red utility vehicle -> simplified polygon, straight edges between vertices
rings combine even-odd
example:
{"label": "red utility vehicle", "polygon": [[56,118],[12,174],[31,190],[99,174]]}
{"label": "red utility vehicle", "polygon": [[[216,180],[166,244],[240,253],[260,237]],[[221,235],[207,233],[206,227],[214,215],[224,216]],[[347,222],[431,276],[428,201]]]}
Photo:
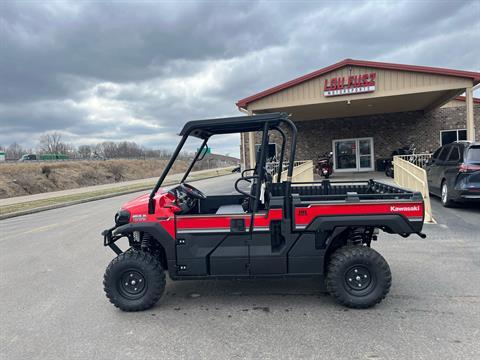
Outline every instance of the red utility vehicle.
{"label": "red utility vehicle", "polygon": [[[425,238],[421,232],[424,218],[424,207],[422,195],[371,180],[362,182],[335,182],[291,183],[297,131],[293,122],[283,112],[258,115],[187,122],[181,132],[182,139],[152,192],[125,204],[115,217],[115,226],[103,232],[104,244],[114,250],[118,256],[109,264],[104,277],[104,286],[107,296],[114,305],[125,311],[136,311],[150,308],[160,299],[165,287],[165,272],[172,280],[193,279],[314,276],[325,280],[328,292],[341,304],[355,308],[367,308],[379,303],[387,294],[391,285],[391,274],[388,264],[380,254],[371,248],[371,241],[376,239],[380,230],[406,237],[413,233]],[[250,171],[250,176],[244,170],[234,185],[239,194],[208,196],[185,182],[211,136],[242,132],[261,132],[262,136],[256,167]],[[159,188],[183,147],[188,137],[201,138],[202,144],[179,185],[168,190]],[[274,180],[266,170],[266,154],[270,132],[278,132],[283,140],[278,173]],[[286,141],[286,129],[290,132],[291,138],[286,181],[281,181]],[[123,253],[115,242],[123,237],[128,239],[129,249]],[[238,185],[243,182],[251,187],[248,192]]]}

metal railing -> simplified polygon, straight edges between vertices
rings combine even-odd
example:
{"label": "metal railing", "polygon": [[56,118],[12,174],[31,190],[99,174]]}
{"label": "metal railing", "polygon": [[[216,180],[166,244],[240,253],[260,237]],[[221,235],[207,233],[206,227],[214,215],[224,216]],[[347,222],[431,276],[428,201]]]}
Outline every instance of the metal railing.
{"label": "metal railing", "polygon": [[[294,182],[313,181],[313,160],[298,160],[293,162],[293,170],[292,181]],[[274,183],[275,181],[276,183],[278,174],[280,169],[279,162],[268,162],[266,165],[267,172],[272,175]],[[287,170],[289,162],[284,162],[282,166],[281,179],[282,181],[286,180],[287,176]]]}
{"label": "metal railing", "polygon": [[394,168],[394,179],[397,184],[401,186],[412,190],[421,192],[424,200],[425,214],[425,221],[431,223],[435,222],[433,218],[426,171],[424,169],[428,161],[431,157],[431,154],[413,154],[411,155],[402,155],[394,156],[393,162]]}
{"label": "metal railing", "polygon": [[[280,167],[280,163],[278,162],[267,162],[266,165],[266,169],[268,173],[274,177],[278,174]],[[298,160],[293,163],[294,168],[299,166],[308,161],[306,160]],[[286,161],[282,163],[282,172],[286,171],[290,162]]]}
{"label": "metal railing", "polygon": [[423,169],[425,168],[432,155],[431,153],[424,153],[420,154],[400,155],[395,156],[401,159],[409,162]]}

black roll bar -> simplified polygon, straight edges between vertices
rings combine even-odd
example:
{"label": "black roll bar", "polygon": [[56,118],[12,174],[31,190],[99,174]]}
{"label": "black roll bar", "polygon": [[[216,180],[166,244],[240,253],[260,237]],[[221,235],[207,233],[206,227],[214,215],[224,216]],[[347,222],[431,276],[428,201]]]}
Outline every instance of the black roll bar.
{"label": "black roll bar", "polygon": [[262,139],[259,158],[255,168],[254,174],[251,178],[257,180],[253,182],[256,185],[255,190],[255,194],[252,212],[251,215],[249,231],[251,235],[254,227],[254,216],[257,211],[260,198],[261,191],[262,179],[264,179],[265,173],[266,149],[266,145],[268,142],[268,134],[269,126],[268,122],[266,122],[263,129],[262,135]]}
{"label": "black roll bar", "polygon": [[272,128],[280,133],[282,137],[281,154],[280,153],[279,167],[277,177],[277,183],[280,183],[281,179],[281,175],[283,168],[282,169],[283,164],[285,148],[286,144],[286,136],[284,132],[281,128],[277,127]]}
{"label": "black roll bar", "polygon": [[162,184],[167,175],[169,171],[173,165],[188,137],[190,133],[186,133],[182,138],[180,142],[171,157],[160,177],[151,193],[149,197],[148,210],[149,214],[155,214],[155,206],[154,197],[156,193]]}
{"label": "black roll bar", "polygon": [[255,191],[255,200],[253,210],[254,214],[258,209],[258,203],[260,198],[261,190],[261,183],[264,178],[265,174],[266,150],[266,144],[268,144],[268,122],[266,122],[263,129],[262,138],[262,144],[260,153],[258,166],[256,167],[258,172],[258,178],[257,185]]}
{"label": "black roll bar", "polygon": [[[149,196],[148,210],[150,215],[151,214],[155,213],[155,204],[154,199],[155,195],[162,184],[184,145],[191,131],[187,131],[182,137],[174,152]],[[284,117],[279,121],[286,124],[291,130],[292,134],[292,140],[290,146],[290,155],[286,181],[284,183],[286,199],[289,199],[291,194],[291,183],[293,172],[293,167],[295,156],[297,133],[297,129],[294,123],[286,117]],[[266,153],[266,144],[268,140],[269,121],[266,121],[263,128],[262,144],[259,162],[264,165]],[[185,175],[182,179],[181,183],[187,178],[204,147],[208,141],[208,137],[206,137]],[[283,162],[283,158],[285,149],[286,137],[284,132],[277,125],[271,128],[279,131],[282,137],[282,149],[280,167],[282,170]],[[257,211],[260,196],[261,186],[257,186],[253,214]],[[286,217],[291,217],[291,204],[290,200],[285,202]],[[256,170],[259,179],[263,179],[265,170],[263,165]],[[281,172],[280,170],[277,179],[281,180]],[[252,217],[251,226],[253,225],[253,219]]]}
{"label": "black roll bar", "polygon": [[293,173],[293,166],[295,158],[295,154],[297,134],[297,129],[294,123],[288,118],[285,118],[281,120],[285,123],[291,128],[292,138],[290,148],[290,155],[286,181],[283,183],[284,187],[284,192],[285,196],[284,199],[285,219],[292,218],[293,214],[292,213],[291,188],[291,184]]}
{"label": "black roll bar", "polygon": [[[181,183],[183,183],[187,178],[189,174],[193,168],[195,164],[199,158],[201,153],[206,145],[208,141],[208,138],[206,138],[201,145],[190,165],[180,182]],[[204,153],[202,157],[200,160],[202,160],[205,155]]]}
{"label": "black roll bar", "polygon": [[285,123],[290,127],[292,134],[292,140],[290,146],[290,154],[288,170],[287,175],[287,182],[291,182],[291,181],[293,174],[293,167],[295,156],[296,147],[297,133],[297,129],[295,125],[290,119],[286,118],[280,120]]}

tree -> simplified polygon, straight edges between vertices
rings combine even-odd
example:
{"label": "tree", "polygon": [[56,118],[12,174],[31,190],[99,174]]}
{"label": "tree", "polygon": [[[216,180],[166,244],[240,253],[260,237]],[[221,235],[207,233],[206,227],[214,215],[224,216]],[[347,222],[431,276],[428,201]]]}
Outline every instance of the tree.
{"label": "tree", "polygon": [[6,159],[12,160],[16,160],[21,159],[22,155],[26,153],[25,149],[19,144],[17,142],[13,142],[6,150]]}
{"label": "tree", "polygon": [[124,141],[117,144],[117,157],[124,158],[138,158],[144,156],[144,152],[142,148],[134,142],[133,142]]}
{"label": "tree", "polygon": [[116,143],[111,141],[106,141],[95,146],[95,152],[99,155],[105,158],[139,158],[145,156],[145,150],[138,145],[134,142],[130,142],[126,141]]}
{"label": "tree", "polygon": [[92,147],[89,145],[80,145],[78,148],[78,153],[81,159],[87,159],[91,157],[92,153]]}
{"label": "tree", "polygon": [[72,147],[62,142],[62,135],[56,131],[52,133],[48,133],[43,135],[39,138],[39,150],[44,153],[59,154],[57,153],[63,154],[67,153]]}
{"label": "tree", "polygon": [[96,152],[103,157],[108,159],[109,158],[117,158],[118,148],[116,143],[109,141],[107,141],[100,144],[97,144],[96,148]]}

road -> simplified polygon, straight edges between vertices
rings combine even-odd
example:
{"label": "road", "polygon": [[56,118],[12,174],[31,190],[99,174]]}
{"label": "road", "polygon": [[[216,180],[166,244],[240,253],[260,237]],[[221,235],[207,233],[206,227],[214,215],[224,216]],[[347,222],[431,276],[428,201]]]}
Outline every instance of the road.
{"label": "road", "polygon": [[[390,293],[380,305],[368,310],[350,310],[337,305],[323,291],[323,286],[314,279],[219,281],[194,281],[168,282],[166,293],[154,309],[139,313],[124,313],[113,307],[104,296],[101,282],[104,270],[114,253],[101,245],[100,231],[112,224],[114,212],[134,194],[122,196],[0,221],[0,359],[133,359],[204,358],[219,359],[266,358],[407,359],[480,359],[480,209],[443,209],[437,200],[433,201],[434,214],[439,224],[424,227],[429,238],[423,240],[415,236],[407,238],[382,234],[374,247],[381,252],[390,264],[393,275],[393,285]],[[209,193],[233,193],[232,182],[236,175],[195,182],[196,186]]]}

